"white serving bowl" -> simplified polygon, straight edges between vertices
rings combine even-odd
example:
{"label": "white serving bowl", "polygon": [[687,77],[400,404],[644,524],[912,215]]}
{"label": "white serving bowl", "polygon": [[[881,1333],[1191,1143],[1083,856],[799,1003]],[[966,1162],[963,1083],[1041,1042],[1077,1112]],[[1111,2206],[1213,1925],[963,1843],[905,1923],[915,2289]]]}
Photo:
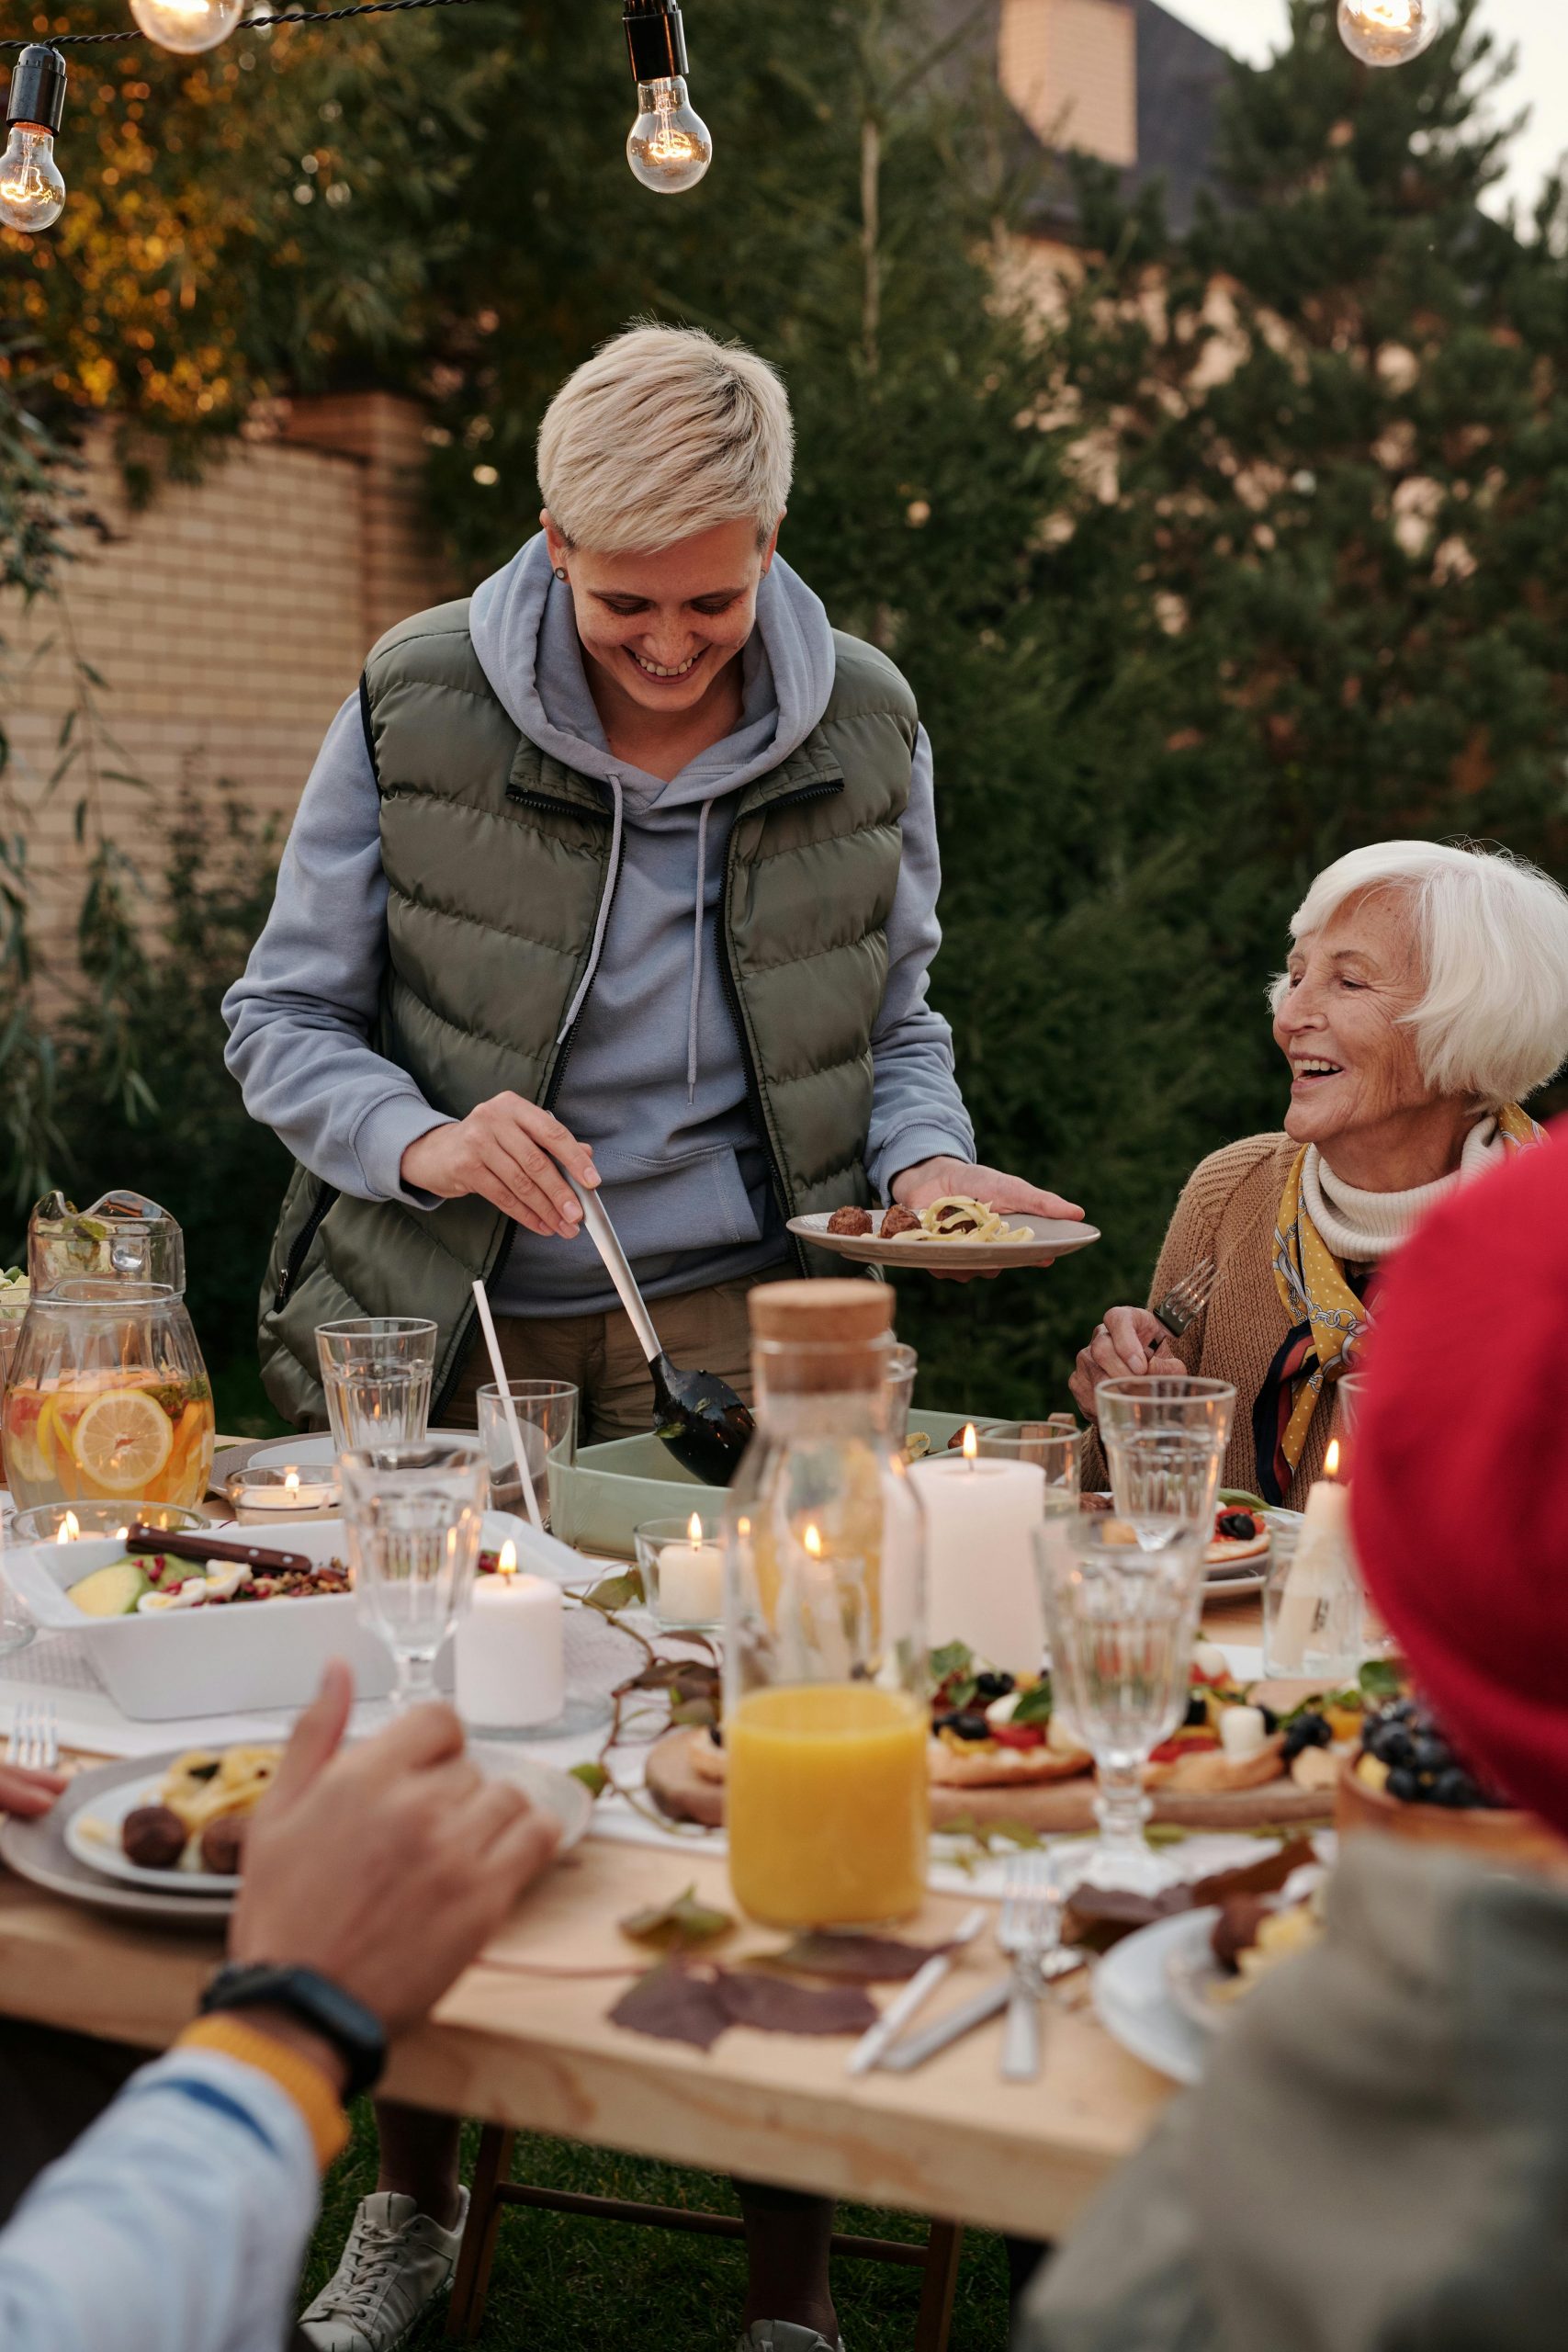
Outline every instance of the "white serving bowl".
{"label": "white serving bowl", "polygon": [[[321,1595],[111,1618],[87,1617],[69,1598],[65,1588],[126,1554],[124,1543],[107,1537],[8,1549],[5,1561],[6,1576],[41,1629],[80,1634],[114,1703],[130,1719],[152,1721],[302,1706],[313,1697],[327,1660],[341,1657],[351,1664],[361,1700],[389,1696],[394,1679],[386,1645],[361,1623],[354,1595]],[[214,1528],[214,1535],[304,1555],[316,1563],[349,1557],[344,1522],[337,1518],[268,1531]],[[511,1539],[530,1568],[531,1531],[510,1514],[489,1512],[484,1516],[480,1544],[489,1552]],[[451,1688],[450,1644],[437,1662],[437,1681]]]}

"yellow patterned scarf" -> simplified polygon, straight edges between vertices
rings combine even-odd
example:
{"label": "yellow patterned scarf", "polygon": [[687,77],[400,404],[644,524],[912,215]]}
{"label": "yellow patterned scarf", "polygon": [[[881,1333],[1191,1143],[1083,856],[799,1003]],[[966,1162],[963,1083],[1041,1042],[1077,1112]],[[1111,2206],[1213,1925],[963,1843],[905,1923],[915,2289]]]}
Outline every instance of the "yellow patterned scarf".
{"label": "yellow patterned scarf", "polygon": [[[1293,1375],[1293,1402],[1278,1443],[1292,1474],[1298,1467],[1325,1385],[1354,1368],[1355,1352],[1369,1318],[1368,1306],[1346,1280],[1342,1262],[1332,1254],[1314,1227],[1302,1197],[1305,1148],[1292,1164],[1281,1199],[1275,1238],[1273,1266],[1277,1288],[1292,1332],[1303,1344],[1291,1353],[1290,1369]],[[1517,1104],[1509,1104],[1497,1114],[1498,1132],[1506,1151],[1512,1153],[1542,1140],[1544,1131]]]}

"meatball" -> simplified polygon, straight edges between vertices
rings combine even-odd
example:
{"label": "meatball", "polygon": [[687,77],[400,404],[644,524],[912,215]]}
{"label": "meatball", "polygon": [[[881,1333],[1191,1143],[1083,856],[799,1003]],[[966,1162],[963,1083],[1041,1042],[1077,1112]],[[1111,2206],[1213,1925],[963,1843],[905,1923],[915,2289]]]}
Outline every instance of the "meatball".
{"label": "meatball", "polygon": [[894,1204],[884,1213],[880,1229],[880,1238],[885,1240],[921,1230],[919,1217],[901,1204]]}
{"label": "meatball", "polygon": [[122,1846],[128,1859],[140,1867],[156,1870],[173,1870],[182,1859],[187,1840],[187,1830],[177,1814],[165,1805],[140,1806],[127,1815],[122,1825]]}
{"label": "meatball", "polygon": [[872,1230],[872,1218],[863,1207],[852,1204],[846,1204],[834,1211],[829,1220],[827,1230],[833,1235],[851,1237],[869,1236]]}
{"label": "meatball", "polygon": [[200,1863],[202,1871],[218,1875],[238,1875],[243,1866],[243,1855],[247,1822],[243,1816],[226,1814],[209,1823],[202,1833],[199,1848]]}

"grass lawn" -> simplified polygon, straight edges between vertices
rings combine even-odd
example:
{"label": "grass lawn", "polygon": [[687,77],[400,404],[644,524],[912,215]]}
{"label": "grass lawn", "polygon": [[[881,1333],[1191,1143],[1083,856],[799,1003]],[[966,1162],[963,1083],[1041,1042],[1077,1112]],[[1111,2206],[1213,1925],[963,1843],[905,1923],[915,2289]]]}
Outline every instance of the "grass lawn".
{"label": "grass lawn", "polygon": [[[477,2342],[484,2352],[691,2352],[697,2346],[728,2347],[736,2338],[744,2290],[744,2255],[739,2244],[514,2208],[502,2222],[484,2325]],[[598,2149],[525,2134],[517,2142],[516,2174],[539,2185],[728,2212],[738,2211],[728,2181]],[[834,2290],[848,2352],[908,2352],[919,2301],[919,2273],[880,2264],[844,2261],[835,2267]],[[965,2237],[951,2342],[953,2352],[1003,2352],[1008,2332],[1007,2266],[999,2239],[973,2232]],[[375,2186],[376,2143],[368,2107],[356,2112],[354,2142],[325,2184],[325,2203],[306,2277],[306,2299],[331,2275],[356,2199]],[[925,2226],[916,2219],[844,2206],[839,2227],[855,2233],[923,2241]],[[443,2341],[444,2308],[409,2339],[412,2352],[431,2352]],[[465,2138],[465,2177],[478,2145],[474,2127]]]}

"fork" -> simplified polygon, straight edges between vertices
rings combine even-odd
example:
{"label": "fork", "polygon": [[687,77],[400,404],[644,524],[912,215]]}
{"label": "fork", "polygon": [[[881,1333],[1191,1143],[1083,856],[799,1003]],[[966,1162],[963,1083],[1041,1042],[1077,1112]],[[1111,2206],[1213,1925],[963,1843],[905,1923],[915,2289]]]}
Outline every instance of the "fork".
{"label": "fork", "polygon": [[1021,1856],[1009,1865],[997,1935],[998,1947],[1013,1963],[1000,2072],[1007,2080],[1028,2081],[1037,2078],[1041,2062],[1040,2007],[1046,1985],[1045,1966],[1060,1938],[1064,1899],[1051,1874],[1047,1855]]}
{"label": "fork", "polygon": [[1155,1317],[1171,1337],[1179,1340],[1210,1302],[1217,1279],[1217,1263],[1212,1255],[1199,1262],[1171,1288],[1163,1300],[1151,1309]]}
{"label": "fork", "polygon": [[57,1711],[52,1699],[20,1704],[17,1707],[6,1752],[6,1763],[29,1770],[54,1770],[59,1761]]}

